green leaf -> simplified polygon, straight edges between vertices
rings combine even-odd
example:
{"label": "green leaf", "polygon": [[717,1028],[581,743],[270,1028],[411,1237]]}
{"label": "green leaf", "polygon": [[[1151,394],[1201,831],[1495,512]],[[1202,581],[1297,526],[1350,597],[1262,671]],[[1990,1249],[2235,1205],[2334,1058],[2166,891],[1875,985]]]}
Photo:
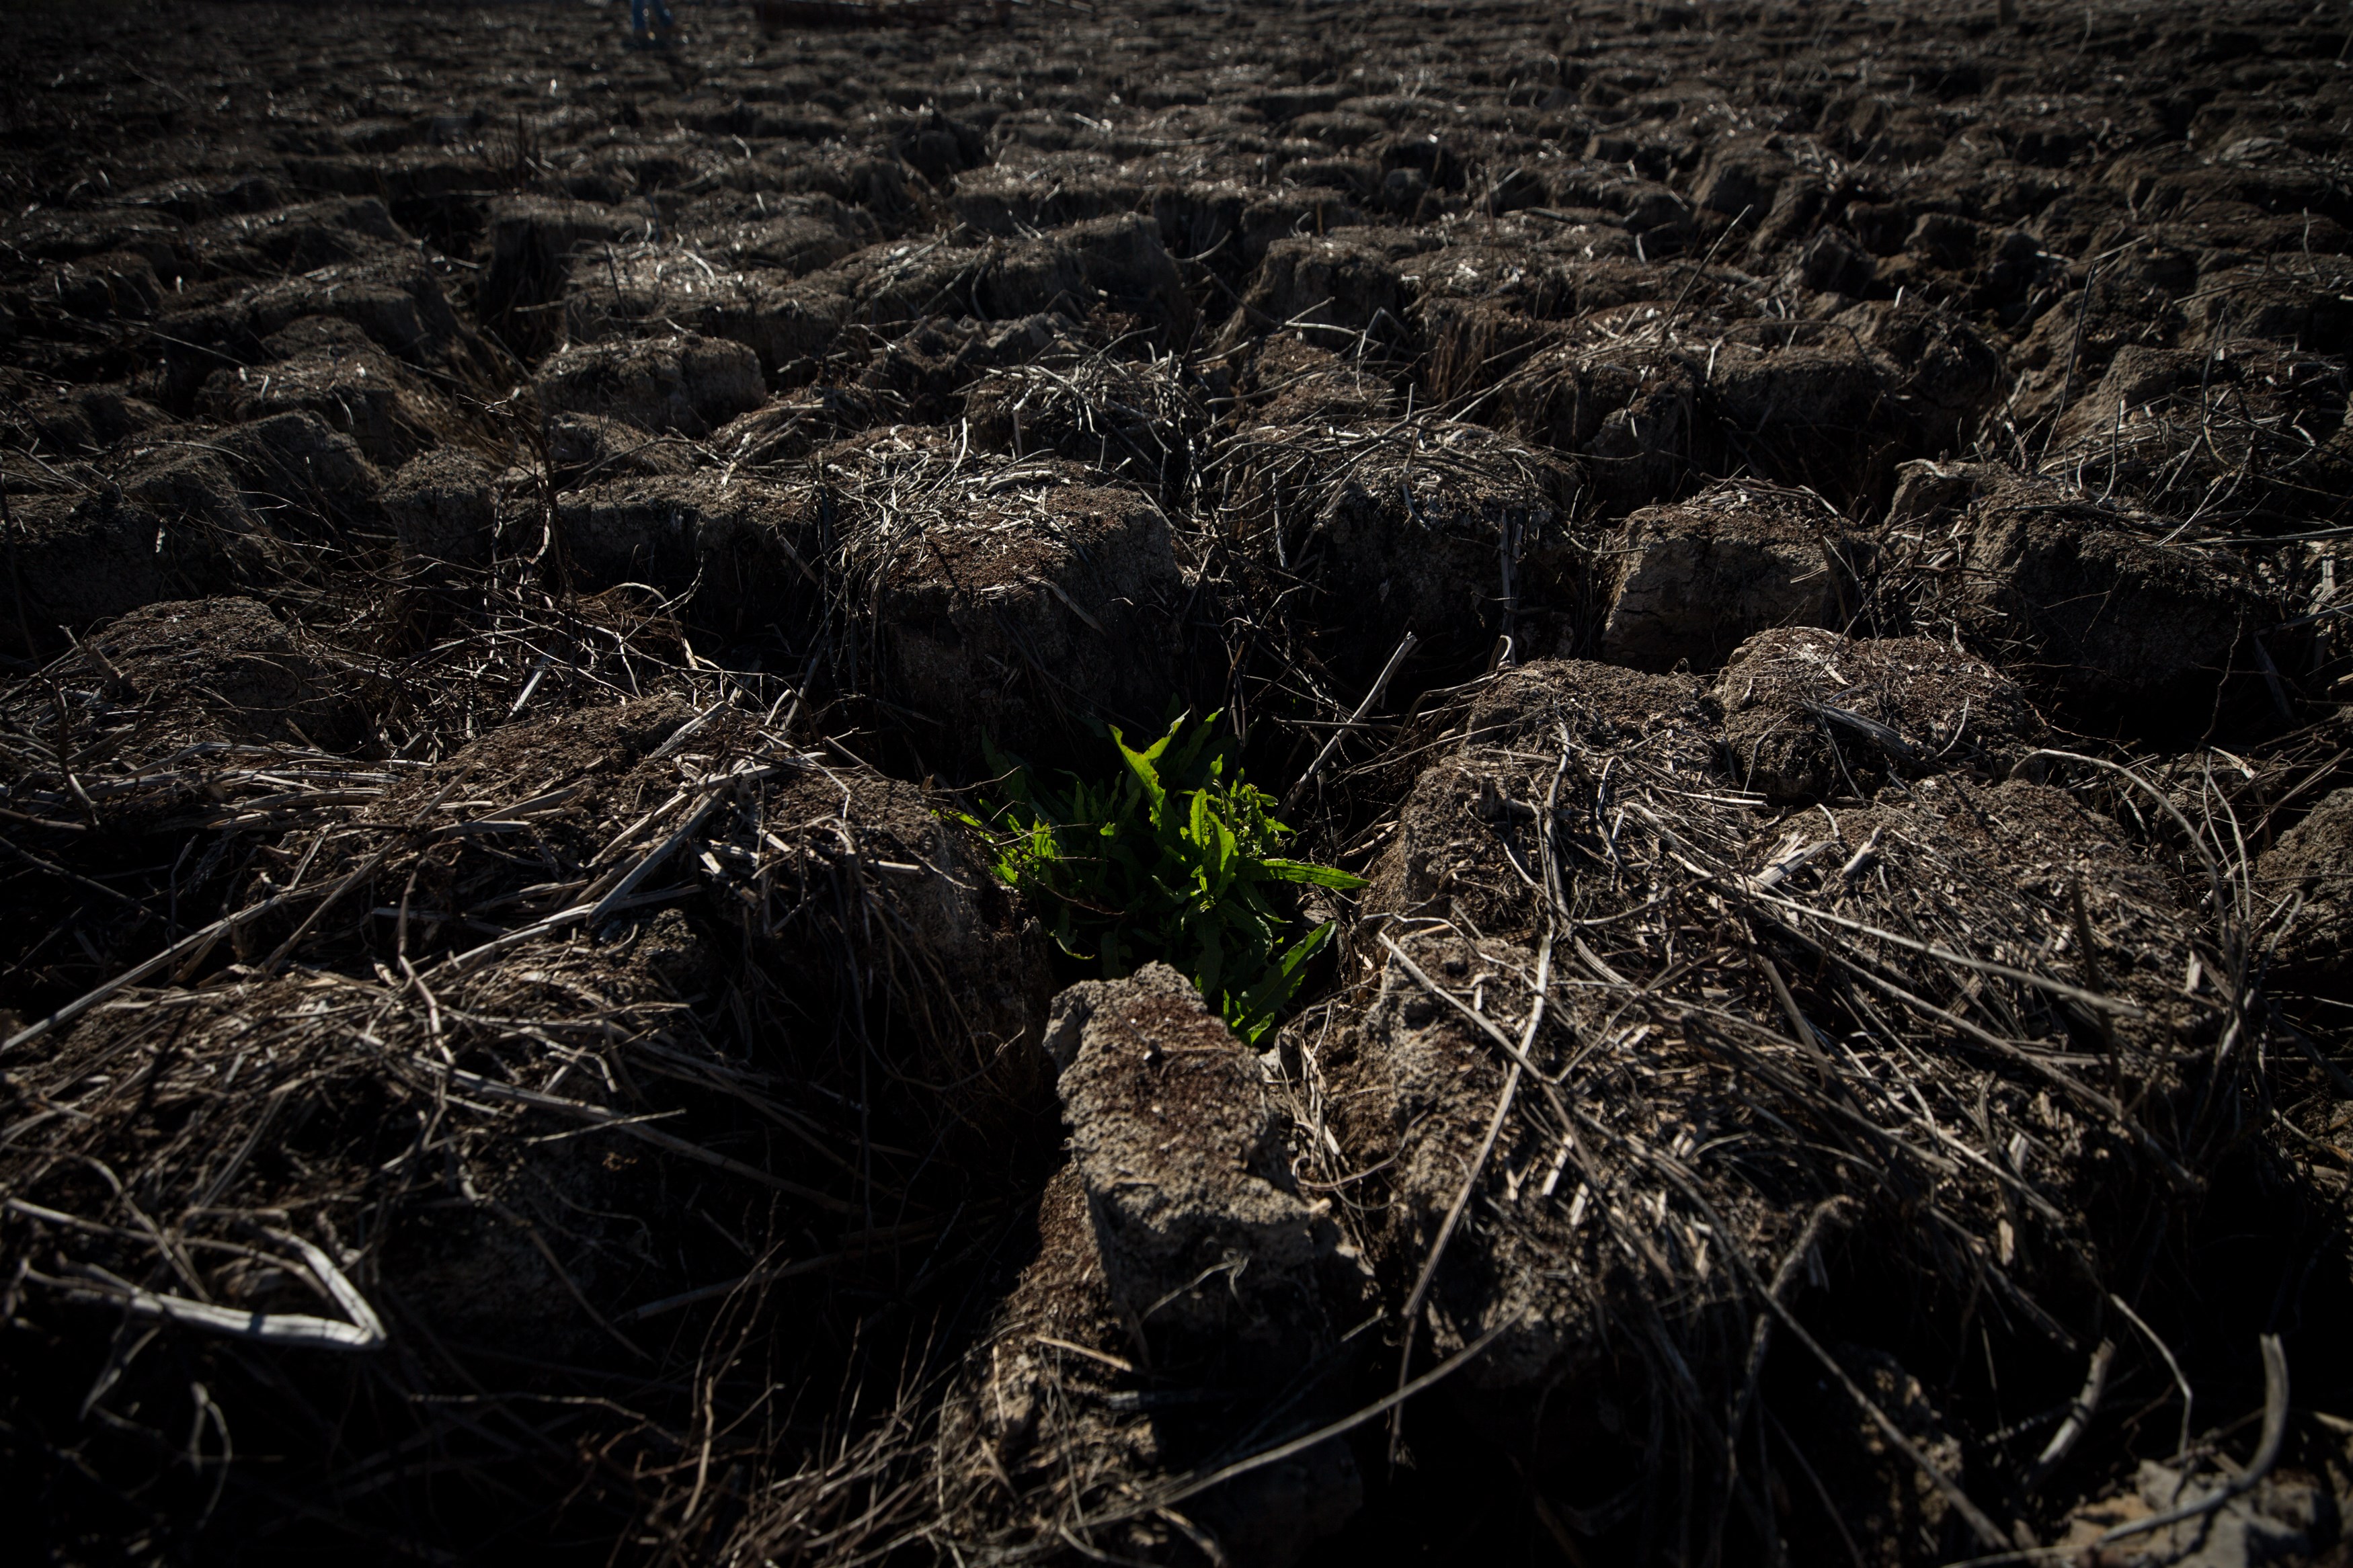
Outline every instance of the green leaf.
{"label": "green leaf", "polygon": [[1335,929],[1334,922],[1323,924],[1291,947],[1278,963],[1270,968],[1238,1003],[1227,1007],[1229,1021],[1249,1044],[1256,1045],[1271,1028],[1282,1008],[1288,1005],[1302,982],[1305,964],[1328,942]]}
{"label": "green leaf", "polygon": [[1328,921],[1317,927],[1292,947],[1281,962],[1281,968],[1285,974],[1294,975],[1327,944],[1336,931],[1336,921]]}
{"label": "green leaf", "polygon": [[1214,937],[1204,937],[1197,950],[1195,982],[1206,998],[1221,994],[1220,983],[1223,972],[1223,952]]}
{"label": "green leaf", "polygon": [[1166,744],[1166,737],[1141,753],[1126,746],[1120,731],[1113,727],[1112,733],[1113,742],[1126,765],[1130,775],[1140,787],[1150,805],[1151,818],[1155,828],[1159,826],[1165,806],[1166,794],[1154,763]]}
{"label": "green leaf", "polygon": [[1263,858],[1256,862],[1256,867],[1266,879],[1345,889],[1359,889],[1368,885],[1366,879],[1334,868],[1313,863],[1279,858]]}
{"label": "green leaf", "polygon": [[1105,778],[1065,774],[1067,791],[1050,793],[1018,759],[1001,759],[1000,777],[983,802],[989,815],[956,814],[957,819],[980,835],[992,872],[1032,903],[1063,951],[1116,978],[1149,958],[1162,958],[1184,967],[1240,1036],[1255,1042],[1273,1027],[1303,983],[1305,963],[1333,934],[1328,924],[1283,947],[1281,938],[1293,921],[1287,896],[1271,893],[1277,883],[1351,889],[1365,880],[1333,868],[1265,854],[1293,831],[1272,816],[1275,799],[1244,781],[1212,714],[1200,721],[1180,714],[1149,747],[1132,748],[1116,728],[1109,732],[1120,762]]}

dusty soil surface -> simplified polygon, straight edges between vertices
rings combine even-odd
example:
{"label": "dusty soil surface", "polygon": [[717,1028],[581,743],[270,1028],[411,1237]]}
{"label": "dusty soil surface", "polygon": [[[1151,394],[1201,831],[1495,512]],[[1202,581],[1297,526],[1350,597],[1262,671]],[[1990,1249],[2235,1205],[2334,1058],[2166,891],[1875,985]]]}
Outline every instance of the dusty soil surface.
{"label": "dusty soil surface", "polygon": [[[2341,5],[1227,0],[679,8],[680,37],[631,47],[622,5],[101,4],[19,9],[0,45],[0,1512],[30,1560],[766,1562],[2344,1563],[2352,1493],[2352,690],[2353,36]],[[1302,910],[1341,928],[1293,1021],[1254,1054],[1166,967],[1105,978],[1058,955],[965,815],[999,751],[1055,766],[1212,708],[1315,856],[1368,879]]]}

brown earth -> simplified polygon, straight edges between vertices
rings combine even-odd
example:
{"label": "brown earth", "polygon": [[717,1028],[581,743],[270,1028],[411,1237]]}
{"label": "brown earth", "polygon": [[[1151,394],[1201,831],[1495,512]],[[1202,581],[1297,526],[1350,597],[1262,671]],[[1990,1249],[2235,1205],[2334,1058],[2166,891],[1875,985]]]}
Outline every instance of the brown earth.
{"label": "brown earth", "polygon": [[[2347,1561],[2353,1163],[2353,727],[2342,574],[2353,482],[2353,103],[2346,16],[2294,4],[1077,0],[680,6],[681,37],[635,47],[619,5],[105,4],[11,14],[0,79],[0,1500],[27,1559],[68,1563],[521,1558],[605,1563],[2183,1563]],[[1300,904],[1340,934],[1261,1055],[1165,965],[1111,978],[1053,950],[1040,909],[996,879],[976,788],[1008,759],[1081,766],[1187,708],[1219,719],[1312,856],[1367,879]]]}

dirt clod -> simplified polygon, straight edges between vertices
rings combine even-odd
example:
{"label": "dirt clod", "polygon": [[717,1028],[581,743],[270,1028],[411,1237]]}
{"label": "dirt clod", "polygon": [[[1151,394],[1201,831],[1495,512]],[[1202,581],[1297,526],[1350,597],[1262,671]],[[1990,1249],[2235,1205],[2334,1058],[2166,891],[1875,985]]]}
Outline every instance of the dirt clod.
{"label": "dirt clod", "polygon": [[1262,1069],[1201,1001],[1190,982],[1166,965],[1154,963],[1125,982],[1087,983],[1058,995],[1044,1043],[1057,1063],[1077,1174],[1094,1216],[1098,1246],[1114,1300],[1151,1330],[1163,1319],[1179,1333],[1200,1333],[1223,1321],[1228,1301],[1281,1303],[1291,1295],[1314,1299],[1314,1275],[1336,1245],[1336,1236],[1295,1193],[1280,1157],[1279,1133],[1263,1103]]}
{"label": "dirt clod", "polygon": [[2263,721],[2261,634],[2279,615],[2246,563],[2234,553],[2162,520],[2104,507],[2045,482],[1995,465],[1920,466],[1909,471],[1892,509],[1897,521],[1936,531],[1957,544],[1961,573],[1946,576],[1913,614],[1917,621],[1947,623],[2006,669],[2066,702],[2080,722],[2105,730],[2133,722],[2178,738]]}
{"label": "dirt clod", "polygon": [[[1057,995],[1044,1037],[1071,1131],[1071,1164],[1050,1183],[1039,1214],[1038,1249],[971,1363],[973,1385],[948,1414],[946,1430],[981,1450],[959,1464],[1014,1480],[987,1508],[1001,1528],[1036,1528],[1053,1514],[1055,1461],[1082,1458],[1082,1475],[1114,1464],[1147,1489],[1166,1488],[1216,1453],[1206,1415],[1219,1404],[1263,1406],[1270,1431],[1297,1431],[1330,1401],[1297,1374],[1335,1351],[1345,1313],[1360,1300],[1365,1280],[1319,1204],[1305,1202],[1287,1169],[1265,1070],[1175,970],[1152,963],[1125,981],[1083,983]],[[1155,1561],[1220,1561],[1282,1568],[1354,1512],[1362,1489],[1348,1449],[1330,1440],[1181,1504],[1187,1528],[1172,1532],[1153,1509],[1119,1509],[1111,1525],[1132,1549]]]}
{"label": "dirt clod", "polygon": [[1715,683],[1715,696],[1723,708],[1732,772],[1742,786],[1782,802],[1869,795],[1887,780],[1958,769],[1997,778],[2043,733],[2041,722],[2019,687],[1980,659],[1920,638],[1852,638],[1817,628],[1786,628],[1759,634],[1736,648]]}
{"label": "dirt clod", "polygon": [[183,740],[335,744],[347,740],[354,715],[346,682],[296,628],[289,628],[264,605],[248,598],[228,597],[206,600],[165,602],[141,607],[90,633],[85,642],[106,676],[106,701],[164,715]]}
{"label": "dirt clod", "polygon": [[497,470],[484,457],[455,447],[442,447],[422,455],[403,466],[385,485],[378,500],[405,555],[425,561],[476,561],[488,556],[498,522]]}
{"label": "dirt clod", "polygon": [[670,431],[699,437],[766,401],[758,358],[742,344],[684,333],[672,339],[582,345],[560,351],[542,368],[535,387],[542,408],[550,415],[578,414],[617,419],[649,432]]}
{"label": "dirt clod", "polygon": [[1782,626],[1843,627],[1858,609],[1857,572],[1868,547],[1835,513],[1810,494],[1750,486],[1728,486],[1680,504],[1639,511],[1600,548],[1608,580],[1608,605],[1599,637],[1603,658],[1645,669],[1664,670],[1683,663],[1701,670],[1718,668],[1740,644],[1757,632]]}
{"label": "dirt clod", "polygon": [[785,626],[807,616],[813,592],[811,499],[806,489],[703,473],[609,480],[565,492],[555,500],[555,522],[567,566],[579,587],[600,590],[636,582],[679,598],[688,617],[727,636],[768,625]]}
{"label": "dirt clod", "polygon": [[1173,684],[1171,622],[1187,592],[1164,513],[1139,491],[1093,482],[1086,470],[1055,459],[958,461],[952,450],[899,438],[860,444],[835,458],[849,482],[839,570],[849,585],[860,643],[871,648],[885,690],[925,720],[916,743],[929,754],[976,760],[989,744],[1017,754],[1055,743],[1085,720],[1116,721],[1136,732],[1157,729]]}
{"label": "dirt clod", "polygon": [[2338,790],[2323,798],[2306,817],[2286,832],[2262,857],[2256,871],[2265,898],[2295,903],[2282,940],[2278,957],[2284,967],[2331,988],[2341,987],[2353,973],[2348,967],[2353,961],[2353,790]]}

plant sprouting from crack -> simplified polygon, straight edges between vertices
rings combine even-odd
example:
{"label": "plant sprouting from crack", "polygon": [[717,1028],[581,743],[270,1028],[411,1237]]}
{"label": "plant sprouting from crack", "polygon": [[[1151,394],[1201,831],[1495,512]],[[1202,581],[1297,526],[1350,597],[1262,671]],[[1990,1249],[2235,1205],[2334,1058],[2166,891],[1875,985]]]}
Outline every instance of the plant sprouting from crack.
{"label": "plant sprouting from crack", "polygon": [[1282,884],[1344,889],[1365,886],[1364,879],[1333,868],[1271,853],[1293,831],[1270,815],[1275,799],[1246,783],[1218,738],[1215,712],[1195,725],[1183,715],[1154,743],[1136,751],[1115,727],[1109,731],[1120,769],[1099,783],[1067,773],[1068,790],[1050,791],[1025,766],[991,759],[1000,777],[990,821],[965,817],[990,838],[997,879],[1029,896],[1046,912],[1051,933],[1064,951],[1117,978],[1155,958],[1186,972],[1239,1037],[1254,1046],[1265,1037],[1300,987],[1307,963],[1331,939],[1335,927],[1328,921],[1285,944]]}

